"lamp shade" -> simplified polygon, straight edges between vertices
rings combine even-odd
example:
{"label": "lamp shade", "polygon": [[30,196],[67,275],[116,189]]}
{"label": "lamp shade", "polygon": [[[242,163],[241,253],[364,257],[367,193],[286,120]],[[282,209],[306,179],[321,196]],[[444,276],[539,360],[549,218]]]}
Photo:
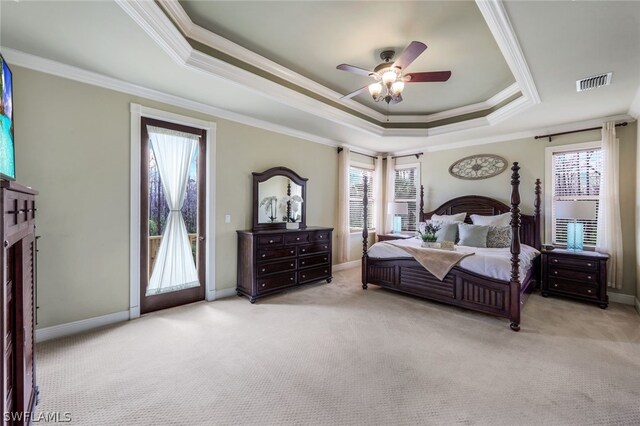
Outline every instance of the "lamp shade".
{"label": "lamp shade", "polygon": [[555,217],[558,219],[596,220],[596,200],[572,200],[570,201],[555,201]]}
{"label": "lamp shade", "polygon": [[408,205],[407,203],[403,203],[389,202],[388,205],[388,213],[390,214],[399,215],[408,214]]}

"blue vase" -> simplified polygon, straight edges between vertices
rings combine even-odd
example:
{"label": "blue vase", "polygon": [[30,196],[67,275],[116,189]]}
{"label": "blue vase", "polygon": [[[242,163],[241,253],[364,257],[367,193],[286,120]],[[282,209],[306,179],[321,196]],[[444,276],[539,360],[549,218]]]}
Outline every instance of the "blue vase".
{"label": "blue vase", "polygon": [[567,224],[567,249],[571,250],[582,251],[584,247],[583,243],[584,237],[584,224],[575,222],[571,222]]}
{"label": "blue vase", "polygon": [[401,232],[402,220],[401,216],[394,216],[393,227],[393,233],[399,233]]}

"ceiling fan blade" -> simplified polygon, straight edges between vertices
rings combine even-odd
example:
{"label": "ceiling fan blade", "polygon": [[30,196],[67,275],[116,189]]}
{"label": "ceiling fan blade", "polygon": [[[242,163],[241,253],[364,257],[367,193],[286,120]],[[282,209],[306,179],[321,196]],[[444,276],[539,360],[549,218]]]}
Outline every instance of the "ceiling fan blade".
{"label": "ceiling fan blade", "polygon": [[348,94],[341,97],[340,99],[348,99],[356,96],[363,92],[368,90],[368,85],[367,85]]}
{"label": "ceiling fan blade", "polygon": [[341,64],[336,67],[337,69],[357,74],[367,76],[371,76],[375,75],[375,73],[369,70],[364,69],[359,67],[357,67],[347,64]]}
{"label": "ceiling fan blade", "polygon": [[432,82],[443,82],[448,80],[451,75],[451,71],[438,71],[436,72],[426,72],[408,73],[404,75],[404,81],[407,83]]}
{"label": "ceiling fan blade", "polygon": [[426,44],[418,41],[412,41],[405,49],[395,61],[393,66],[405,70],[418,56],[424,52],[427,48]]}

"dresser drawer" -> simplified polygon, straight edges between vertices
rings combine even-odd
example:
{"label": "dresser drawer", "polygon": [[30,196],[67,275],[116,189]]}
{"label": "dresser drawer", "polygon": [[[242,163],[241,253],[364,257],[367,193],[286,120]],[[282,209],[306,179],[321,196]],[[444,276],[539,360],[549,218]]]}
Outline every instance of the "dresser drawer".
{"label": "dresser drawer", "polygon": [[591,285],[569,281],[562,280],[558,279],[554,279],[550,278],[548,287],[550,291],[559,292],[586,297],[598,298],[597,290],[597,287]]}
{"label": "dresser drawer", "polygon": [[305,270],[298,272],[299,279],[299,283],[303,283],[322,279],[330,277],[331,269],[329,265],[327,266]]}
{"label": "dresser drawer", "polygon": [[290,257],[294,257],[296,254],[296,248],[265,248],[263,249],[258,249],[257,253],[257,257],[258,261],[278,259]]}
{"label": "dresser drawer", "polygon": [[561,256],[557,256],[549,255],[548,258],[549,265],[552,267],[558,267],[575,269],[582,270],[588,270],[592,271],[596,270],[598,264],[596,260],[587,259],[581,258],[576,258]]}
{"label": "dresser drawer", "polygon": [[301,257],[299,261],[299,267],[304,268],[321,265],[328,264],[329,260],[329,256],[327,252],[327,254],[316,255],[312,256]]}
{"label": "dresser drawer", "polygon": [[310,234],[310,241],[313,242],[321,242],[330,241],[331,233],[330,231],[319,231]]}
{"label": "dresser drawer", "polygon": [[257,292],[261,293],[280,288],[295,285],[295,272],[286,273],[274,275],[267,277],[257,279]]}
{"label": "dresser drawer", "polygon": [[329,251],[329,247],[331,245],[328,243],[319,243],[321,244],[317,244],[301,246],[298,249],[298,254],[302,256],[302,255],[306,255],[325,252]]}
{"label": "dresser drawer", "polygon": [[552,265],[549,270],[550,278],[554,278],[567,279],[585,282],[590,283],[596,285],[598,278],[597,272],[593,271],[581,271],[569,269],[564,269],[559,267],[555,267]]}
{"label": "dresser drawer", "polygon": [[268,263],[259,263],[257,266],[257,275],[260,276],[265,275],[292,270],[295,270],[296,266],[296,262],[295,258],[290,260]]}
{"label": "dresser drawer", "polygon": [[280,233],[280,235],[262,236],[258,237],[257,242],[258,246],[271,246],[282,245],[283,241],[283,237]]}
{"label": "dresser drawer", "polygon": [[3,210],[5,233],[5,238],[10,236],[18,232],[28,229],[29,225],[34,223],[35,213],[35,199],[33,195],[20,192],[8,190],[4,191]]}
{"label": "dresser drawer", "polygon": [[285,242],[287,245],[296,244],[301,244],[308,243],[309,241],[309,233],[303,232],[305,233],[299,233],[289,234],[285,235]]}

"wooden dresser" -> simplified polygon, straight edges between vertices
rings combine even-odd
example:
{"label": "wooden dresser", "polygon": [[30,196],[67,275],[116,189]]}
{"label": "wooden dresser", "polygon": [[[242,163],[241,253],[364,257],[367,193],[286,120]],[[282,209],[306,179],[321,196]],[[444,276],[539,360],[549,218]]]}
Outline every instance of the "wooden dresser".
{"label": "wooden dresser", "polygon": [[258,298],[303,284],[324,280],[331,283],[332,275],[332,234],[333,228],[315,227],[308,227],[300,230],[288,230],[284,229],[256,231],[237,231],[238,237],[238,249],[237,294],[249,297],[250,302],[254,303]]}
{"label": "wooden dresser", "polygon": [[[35,268],[36,249],[35,245],[36,191],[13,182],[1,181],[0,186],[0,210],[3,214],[0,218],[0,240],[2,244],[0,255],[2,274],[0,300],[2,307],[2,332],[1,336],[2,358],[0,365],[2,372],[2,425],[17,425],[30,424],[29,418],[23,414],[33,412],[37,397],[37,388],[35,382],[34,336],[35,316],[34,302]],[[16,419],[7,419],[6,414],[14,415]]]}
{"label": "wooden dresser", "polygon": [[541,293],[545,298],[549,295],[559,295],[596,303],[604,310],[608,305],[608,299],[606,282],[607,278],[607,267],[608,255],[592,251],[578,251],[561,249],[547,250],[542,249],[542,280]]}

